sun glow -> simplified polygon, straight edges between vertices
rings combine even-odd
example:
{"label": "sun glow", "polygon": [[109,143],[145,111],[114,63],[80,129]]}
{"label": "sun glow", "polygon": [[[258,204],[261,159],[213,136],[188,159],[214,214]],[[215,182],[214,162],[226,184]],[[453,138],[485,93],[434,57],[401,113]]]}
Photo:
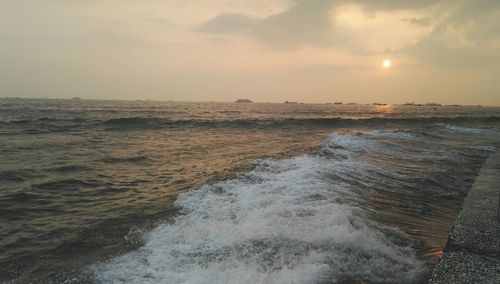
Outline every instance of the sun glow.
{"label": "sun glow", "polygon": [[385,59],[382,64],[383,67],[385,68],[389,68],[391,65],[392,64],[390,60],[386,59]]}

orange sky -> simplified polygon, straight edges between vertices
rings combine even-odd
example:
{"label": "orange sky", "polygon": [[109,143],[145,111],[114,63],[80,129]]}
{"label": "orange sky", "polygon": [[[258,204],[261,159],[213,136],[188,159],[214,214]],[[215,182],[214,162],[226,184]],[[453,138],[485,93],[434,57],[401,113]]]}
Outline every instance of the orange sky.
{"label": "orange sky", "polygon": [[[311,0],[244,1],[236,0],[161,1],[109,0],[45,0],[0,0],[0,10],[4,12],[0,20],[0,96],[119,99],[149,99],[195,101],[233,101],[240,97],[262,102],[300,101],[305,102],[401,102],[500,105],[500,20],[500,1],[492,0],[417,1]],[[383,59],[391,59],[391,68],[382,68]]]}

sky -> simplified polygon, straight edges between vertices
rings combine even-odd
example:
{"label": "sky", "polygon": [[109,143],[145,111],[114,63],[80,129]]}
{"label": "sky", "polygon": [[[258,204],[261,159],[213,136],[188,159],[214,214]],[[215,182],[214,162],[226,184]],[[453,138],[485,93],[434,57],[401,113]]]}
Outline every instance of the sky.
{"label": "sky", "polygon": [[[0,0],[0,97],[31,97],[109,99],[140,99],[190,101],[233,101],[239,98],[248,98],[257,102],[282,102],[286,100],[312,103],[345,102],[427,103],[500,105],[500,1],[496,0],[277,0],[25,0]],[[389,69],[382,66],[383,60],[391,60]]]}

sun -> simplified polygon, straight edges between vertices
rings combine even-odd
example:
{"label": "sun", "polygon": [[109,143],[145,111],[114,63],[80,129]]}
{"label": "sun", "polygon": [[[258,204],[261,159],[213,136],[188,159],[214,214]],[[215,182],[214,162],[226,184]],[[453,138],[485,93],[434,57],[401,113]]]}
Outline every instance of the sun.
{"label": "sun", "polygon": [[383,67],[385,68],[389,68],[391,65],[392,64],[390,60],[386,59],[385,59],[382,64]]}

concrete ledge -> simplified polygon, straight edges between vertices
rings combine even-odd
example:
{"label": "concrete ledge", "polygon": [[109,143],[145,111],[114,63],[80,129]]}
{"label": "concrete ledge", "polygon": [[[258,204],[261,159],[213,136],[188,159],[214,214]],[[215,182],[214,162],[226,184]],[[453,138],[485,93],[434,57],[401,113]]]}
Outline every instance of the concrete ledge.
{"label": "concrete ledge", "polygon": [[464,283],[500,283],[500,259],[467,252],[447,252],[436,267],[429,283],[439,284]]}
{"label": "concrete ledge", "polygon": [[435,268],[429,283],[500,283],[500,223],[496,218],[497,203],[500,186],[500,150],[488,158],[464,202],[463,207],[455,223],[451,233],[441,261]]}

